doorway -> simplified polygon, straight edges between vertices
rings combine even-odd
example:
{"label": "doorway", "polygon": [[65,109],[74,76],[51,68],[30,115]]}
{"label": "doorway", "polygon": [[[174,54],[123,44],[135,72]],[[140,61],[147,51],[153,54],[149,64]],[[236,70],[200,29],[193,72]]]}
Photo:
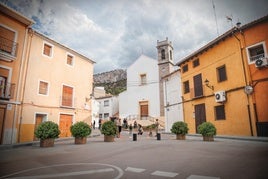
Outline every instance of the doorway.
{"label": "doorway", "polygon": [[204,122],[206,122],[206,115],[205,108],[205,104],[197,104],[199,105],[195,105],[195,119],[196,129],[196,133],[198,132],[197,127],[198,129],[198,126]]}

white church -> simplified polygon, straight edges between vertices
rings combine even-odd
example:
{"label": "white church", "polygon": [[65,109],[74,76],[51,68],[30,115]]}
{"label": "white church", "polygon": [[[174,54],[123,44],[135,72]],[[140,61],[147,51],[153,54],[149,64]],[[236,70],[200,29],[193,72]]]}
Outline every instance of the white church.
{"label": "white church", "polygon": [[173,123],[177,121],[183,121],[183,112],[181,95],[181,91],[180,70],[175,70],[173,62],[173,47],[171,42],[167,38],[163,41],[157,41],[157,52],[158,60],[142,55],[131,65],[127,69],[127,90],[119,94],[119,118],[125,118],[131,121],[136,120],[149,121],[153,122],[158,118],[160,122],[160,125],[164,128],[166,132],[170,132],[170,129]]}

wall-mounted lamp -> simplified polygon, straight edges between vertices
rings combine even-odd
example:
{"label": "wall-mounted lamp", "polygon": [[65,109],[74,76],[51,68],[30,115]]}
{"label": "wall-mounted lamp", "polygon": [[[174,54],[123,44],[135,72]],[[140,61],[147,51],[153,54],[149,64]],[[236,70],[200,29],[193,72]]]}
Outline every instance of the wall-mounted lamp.
{"label": "wall-mounted lamp", "polygon": [[206,79],[204,82],[207,87],[213,90],[214,90],[214,86],[213,85],[209,85],[209,81]]}

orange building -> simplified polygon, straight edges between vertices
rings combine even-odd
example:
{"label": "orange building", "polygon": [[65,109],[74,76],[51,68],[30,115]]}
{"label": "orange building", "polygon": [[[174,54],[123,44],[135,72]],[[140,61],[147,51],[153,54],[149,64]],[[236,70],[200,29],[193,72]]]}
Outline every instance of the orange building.
{"label": "orange building", "polygon": [[[267,77],[268,73],[266,63],[267,51],[268,16],[265,17],[241,27],[239,26],[233,28],[185,58],[176,64],[181,68],[182,87],[184,114],[184,120],[190,127],[189,133],[197,133],[197,126],[203,122],[208,121],[216,125],[218,135],[256,136],[257,134],[262,136],[267,135],[267,124],[268,120],[266,107],[268,104],[267,92]],[[258,60],[257,55],[264,60],[262,67],[255,67],[256,60]],[[258,50],[261,44],[262,50]],[[252,86],[253,92],[250,91]]]}
{"label": "orange building", "polygon": [[17,138],[18,122],[19,118],[18,113],[20,111],[21,101],[22,95],[21,97],[22,75],[22,70],[24,67],[24,61],[26,53],[27,39],[28,33],[28,29],[34,22],[13,10],[0,3],[0,144],[6,144],[15,143]]}

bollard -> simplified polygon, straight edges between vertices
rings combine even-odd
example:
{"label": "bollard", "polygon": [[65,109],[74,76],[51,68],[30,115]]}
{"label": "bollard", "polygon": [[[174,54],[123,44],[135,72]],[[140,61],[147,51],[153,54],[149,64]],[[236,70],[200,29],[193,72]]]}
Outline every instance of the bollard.
{"label": "bollard", "polygon": [[161,134],[159,133],[157,133],[157,140],[161,140]]}
{"label": "bollard", "polygon": [[137,141],[137,134],[135,133],[133,133],[133,141]]}

